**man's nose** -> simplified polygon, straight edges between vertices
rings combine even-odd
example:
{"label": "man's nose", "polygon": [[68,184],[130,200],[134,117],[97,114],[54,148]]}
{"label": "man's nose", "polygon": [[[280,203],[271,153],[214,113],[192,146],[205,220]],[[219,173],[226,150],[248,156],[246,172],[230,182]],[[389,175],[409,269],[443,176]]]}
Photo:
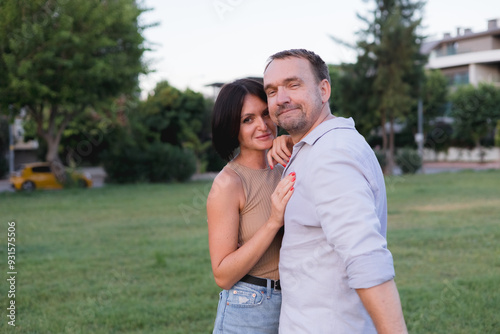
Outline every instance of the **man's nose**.
{"label": "man's nose", "polygon": [[287,90],[282,87],[279,87],[277,91],[277,96],[276,101],[278,105],[280,105],[291,102],[290,101],[290,98],[288,93]]}

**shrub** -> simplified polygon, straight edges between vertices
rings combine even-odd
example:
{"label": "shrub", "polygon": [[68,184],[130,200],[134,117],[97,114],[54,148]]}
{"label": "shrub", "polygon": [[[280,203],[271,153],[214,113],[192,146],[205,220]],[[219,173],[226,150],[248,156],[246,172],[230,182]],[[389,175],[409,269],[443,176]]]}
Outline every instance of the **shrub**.
{"label": "shrub", "polygon": [[400,167],[403,174],[413,174],[417,172],[422,166],[422,159],[417,150],[412,149],[408,148],[403,148],[398,150],[396,157],[396,164]]}
{"label": "shrub", "polygon": [[196,157],[193,151],[185,149],[166,143],[157,142],[148,146],[148,156],[150,168],[148,174],[148,180],[152,182],[178,181],[183,182],[189,180],[196,170]]}
{"label": "shrub", "polygon": [[173,150],[171,163],[168,165],[169,174],[172,179],[180,182],[184,182],[190,179],[196,170],[196,157],[194,153],[190,150],[184,150],[177,147],[172,146]]}
{"label": "shrub", "polygon": [[189,150],[185,150],[167,143],[155,142],[146,146],[145,150],[132,142],[122,142],[109,151],[105,152],[102,157],[104,167],[108,176],[108,181],[120,183],[147,182],[165,182],[176,181],[183,182],[189,180],[196,170],[196,158],[193,152]]}
{"label": "shrub", "polygon": [[433,128],[428,131],[426,137],[424,146],[433,150],[436,152],[446,152],[452,144],[453,132],[452,126],[444,122],[436,122]]}
{"label": "shrub", "polygon": [[107,181],[119,183],[132,183],[136,182],[147,181],[146,174],[147,176],[147,154],[133,143],[121,142],[121,143],[114,145],[112,149],[107,151],[102,154],[102,163],[107,175]]}

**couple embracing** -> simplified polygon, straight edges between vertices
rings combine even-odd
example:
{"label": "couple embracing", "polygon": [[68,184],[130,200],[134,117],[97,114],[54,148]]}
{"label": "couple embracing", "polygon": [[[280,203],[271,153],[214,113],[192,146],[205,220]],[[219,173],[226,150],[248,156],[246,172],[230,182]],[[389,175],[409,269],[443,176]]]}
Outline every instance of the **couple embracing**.
{"label": "couple embracing", "polygon": [[[319,56],[308,50],[294,49],[272,54],[265,69],[263,84],[249,79],[241,79],[223,86],[215,103],[212,122],[213,143],[216,150],[228,163],[215,179],[207,200],[207,211],[210,255],[215,282],[223,289],[220,296],[213,333],[403,333],[407,332],[398,292],[394,280],[395,275],[392,256],[386,243],[387,205],[383,174],[373,151],[355,128],[353,120],[332,115],[329,106],[331,87],[327,65]],[[289,135],[277,137],[277,125],[287,131]]]}

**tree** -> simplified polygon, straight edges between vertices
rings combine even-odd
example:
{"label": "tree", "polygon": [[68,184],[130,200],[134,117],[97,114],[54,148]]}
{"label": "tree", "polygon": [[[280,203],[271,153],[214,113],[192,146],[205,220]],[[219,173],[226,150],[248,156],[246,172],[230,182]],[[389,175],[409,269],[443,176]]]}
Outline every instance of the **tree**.
{"label": "tree", "polygon": [[134,93],[138,85],[138,75],[147,71],[141,59],[145,49],[142,32],[145,27],[138,26],[138,17],[145,10],[138,8],[134,0],[101,1],[97,0],[5,0],[0,3],[0,67],[2,74],[0,85],[0,105],[5,106],[25,107],[31,117],[36,123],[37,133],[47,144],[46,161],[59,161],[58,150],[63,131],[72,120],[76,120],[87,110],[92,109],[98,111],[121,95]]}
{"label": "tree", "polygon": [[[374,63],[364,57],[359,56],[357,62],[353,64],[342,64],[337,71],[340,73],[332,77],[332,86],[337,86],[336,93],[337,97],[336,106],[337,112],[339,116],[348,117],[353,117],[356,123],[356,128],[363,136],[368,137],[379,122],[375,112],[373,112],[372,90],[373,80],[373,69]],[[335,91],[332,87],[332,96]]]}
{"label": "tree", "polygon": [[184,91],[181,91],[176,88],[171,86],[166,80],[158,83],[153,92],[141,106],[140,111],[142,122],[149,130],[149,141],[152,142],[156,140],[176,146],[192,150],[198,156],[198,173],[205,168],[202,164],[203,157],[210,146],[210,142],[207,131],[207,127],[209,111],[207,107],[207,102],[201,93],[195,92],[188,88]]}
{"label": "tree", "polygon": [[440,116],[444,116],[445,105],[448,99],[448,79],[444,76],[440,70],[427,70],[425,73],[424,84],[422,88],[423,112],[424,110],[425,119],[432,120]]}
{"label": "tree", "polygon": [[329,101],[330,109],[332,114],[340,116],[343,116],[342,112],[340,109],[342,95],[340,83],[341,73],[341,67],[336,65],[329,64],[328,66],[331,85],[331,93]]}
{"label": "tree", "polygon": [[[423,134],[426,139],[425,146],[438,151],[445,151],[451,143],[451,126],[439,118],[445,116],[447,108],[448,98],[448,79],[438,70],[426,70],[423,82],[421,89],[421,97],[423,105]],[[418,111],[416,105],[411,112],[406,118],[406,125],[405,130],[412,138],[418,131]]]}
{"label": "tree", "polygon": [[[500,89],[491,84],[485,83],[480,83],[477,87],[470,85],[459,86],[455,92],[451,95],[452,109],[452,115],[454,119],[453,127],[455,136],[461,138],[470,136],[478,148],[482,151],[481,138],[494,132],[498,120],[500,120]],[[483,158],[483,154],[481,154],[481,159]]]}
{"label": "tree", "polygon": [[[159,115],[155,113],[156,108],[151,109],[152,114],[147,114],[144,106],[155,107],[150,98],[146,101],[140,102],[136,100],[123,101],[120,118],[115,122],[110,123],[110,128],[103,133],[105,144],[102,154],[99,155],[100,161],[106,172],[108,182],[128,183],[135,182],[165,182],[178,181],[182,182],[188,180],[196,170],[196,155],[191,149],[160,140],[162,135],[156,128],[152,129],[151,125],[155,122],[160,122],[165,119],[165,115]],[[100,143],[99,136],[95,136],[96,143]]]}
{"label": "tree", "polygon": [[[361,38],[357,45],[359,49],[358,62],[364,64],[359,66],[366,69],[366,76],[371,77],[372,83],[371,91],[366,104],[372,108],[369,112],[375,112],[381,127],[383,149],[386,153],[386,174],[391,174],[394,166],[394,150],[395,146],[394,133],[394,124],[396,120],[405,118],[416,104],[418,98],[423,77],[423,67],[427,58],[419,52],[423,37],[418,34],[417,30],[421,23],[421,10],[424,4],[420,1],[402,0],[375,0],[376,7],[371,13],[373,17],[369,19],[357,16],[369,26],[364,30],[360,31]],[[387,135],[386,124],[390,127]]]}
{"label": "tree", "polygon": [[0,178],[3,178],[5,174],[9,171],[8,160],[6,159],[6,155],[9,150],[9,127],[10,125],[6,116],[0,115]]}
{"label": "tree", "polygon": [[495,146],[500,147],[500,119],[499,121],[498,119],[497,124],[495,131],[495,135],[494,138]]}

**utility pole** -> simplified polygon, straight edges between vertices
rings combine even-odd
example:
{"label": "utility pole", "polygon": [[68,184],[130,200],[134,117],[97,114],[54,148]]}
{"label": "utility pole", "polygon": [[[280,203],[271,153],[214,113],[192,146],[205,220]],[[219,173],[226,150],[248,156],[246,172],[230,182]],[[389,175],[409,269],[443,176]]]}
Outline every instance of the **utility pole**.
{"label": "utility pole", "polygon": [[415,136],[415,140],[418,146],[418,153],[422,161],[422,173],[423,171],[423,147],[424,143],[423,124],[423,103],[421,98],[419,98],[418,103],[418,131],[416,135]]}

